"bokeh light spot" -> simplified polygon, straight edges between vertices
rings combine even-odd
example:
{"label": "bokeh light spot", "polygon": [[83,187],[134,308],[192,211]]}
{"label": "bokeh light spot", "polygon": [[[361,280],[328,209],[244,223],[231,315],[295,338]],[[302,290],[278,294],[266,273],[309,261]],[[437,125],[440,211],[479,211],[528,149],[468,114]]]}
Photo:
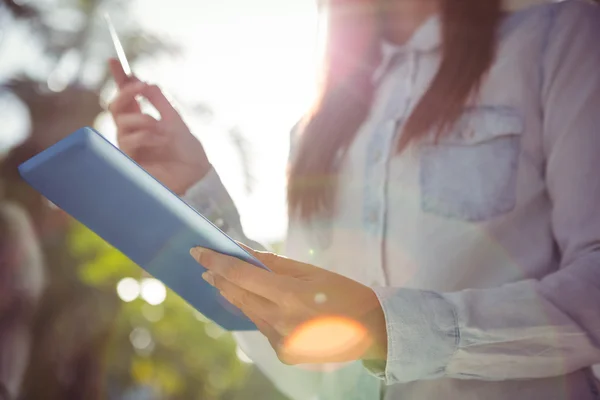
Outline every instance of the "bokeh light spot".
{"label": "bokeh light spot", "polygon": [[167,293],[166,288],[161,282],[153,278],[147,278],[142,280],[141,285],[141,296],[148,304],[153,305],[158,305],[164,302],[166,298]]}
{"label": "bokeh light spot", "polygon": [[125,302],[129,302],[133,301],[139,297],[140,293],[140,286],[136,279],[130,278],[123,278],[118,282],[116,290],[118,295],[121,300]]}
{"label": "bokeh light spot", "polygon": [[317,293],[314,298],[315,303],[318,304],[324,304],[327,300],[327,296],[323,293]]}
{"label": "bokeh light spot", "polygon": [[153,342],[152,337],[148,329],[140,327],[133,329],[130,335],[130,340],[134,348],[138,350],[145,350],[153,346]]}

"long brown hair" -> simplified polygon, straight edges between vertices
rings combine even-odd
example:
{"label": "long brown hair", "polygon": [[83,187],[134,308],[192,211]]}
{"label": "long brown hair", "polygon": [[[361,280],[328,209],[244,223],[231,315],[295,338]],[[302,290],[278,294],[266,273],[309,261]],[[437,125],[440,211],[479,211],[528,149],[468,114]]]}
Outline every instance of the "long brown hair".
{"label": "long brown hair", "polygon": [[[301,124],[299,141],[290,164],[288,179],[288,202],[290,213],[306,219],[318,212],[332,212],[336,175],[336,159],[348,148],[361,125],[369,114],[375,90],[372,77],[381,60],[380,47],[380,33],[377,25],[376,0],[325,0],[328,11],[328,31],[322,75],[321,93],[315,106]],[[501,0],[439,0],[442,25],[442,60],[438,71],[426,92],[417,104],[402,130],[397,149],[399,153],[408,144],[433,131],[439,135],[447,131],[460,115],[469,97],[477,92],[482,79],[494,60],[497,28],[502,15]]]}

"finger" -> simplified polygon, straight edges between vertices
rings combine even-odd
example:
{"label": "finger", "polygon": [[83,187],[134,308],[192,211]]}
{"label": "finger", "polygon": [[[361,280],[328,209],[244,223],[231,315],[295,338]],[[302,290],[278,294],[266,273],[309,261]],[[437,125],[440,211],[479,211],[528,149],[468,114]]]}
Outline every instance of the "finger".
{"label": "finger", "polygon": [[179,114],[158,86],[154,85],[149,85],[144,88],[143,96],[147,98],[160,114],[163,119],[175,118],[179,118]]}
{"label": "finger", "polygon": [[293,331],[293,327],[291,327],[289,322],[283,315],[282,311],[278,305],[273,302],[246,290],[209,271],[203,273],[203,278],[210,284],[219,290],[222,296],[233,305],[239,309],[245,314],[252,313],[258,316],[276,332],[280,335],[286,335]]}
{"label": "finger", "polygon": [[139,80],[134,76],[128,76],[123,69],[121,64],[118,60],[114,58],[109,58],[109,69],[118,88],[122,88],[128,83],[135,81]]}
{"label": "finger", "polygon": [[123,149],[127,154],[135,159],[137,159],[138,152],[147,148],[155,148],[164,144],[166,136],[156,135],[155,131],[141,130],[122,135],[117,136],[119,148]]}
{"label": "finger", "polygon": [[257,314],[247,309],[244,313],[256,326],[261,333],[268,339],[272,347],[277,351],[278,348],[280,348],[283,341],[283,338],[275,328]]}
{"label": "finger", "polygon": [[109,111],[114,115],[125,113],[132,112],[132,105],[137,106],[135,111],[139,112],[139,106],[136,101],[135,97],[140,94],[147,85],[144,82],[136,81],[125,85],[119,92],[116,98],[110,103],[109,107]]}
{"label": "finger", "polygon": [[321,269],[315,266],[308,264],[295,261],[283,256],[269,252],[259,251],[253,249],[240,242],[236,242],[266,266],[274,272],[278,274],[296,277],[300,277],[319,272]]}
{"label": "finger", "polygon": [[115,118],[115,123],[118,130],[118,134],[122,135],[125,134],[138,131],[149,131],[154,132],[158,131],[158,121],[150,115],[138,113],[129,113],[127,114],[118,114]]}
{"label": "finger", "polygon": [[280,332],[269,319],[269,314],[262,313],[253,309],[252,308],[241,303],[238,303],[234,300],[229,298],[227,294],[222,292],[221,294],[232,304],[242,311],[257,327],[269,340],[274,349],[278,349],[283,343],[283,336]]}
{"label": "finger", "polygon": [[260,315],[273,315],[278,311],[275,303],[248,291],[228,281],[224,278],[209,271],[206,271],[202,276],[204,280],[219,290],[226,299],[238,308],[250,310]]}
{"label": "finger", "polygon": [[281,276],[274,274],[233,257],[221,254],[205,248],[195,247],[190,252],[197,262],[209,270],[236,285],[253,293],[275,302],[280,301],[284,293],[281,289],[285,286]]}

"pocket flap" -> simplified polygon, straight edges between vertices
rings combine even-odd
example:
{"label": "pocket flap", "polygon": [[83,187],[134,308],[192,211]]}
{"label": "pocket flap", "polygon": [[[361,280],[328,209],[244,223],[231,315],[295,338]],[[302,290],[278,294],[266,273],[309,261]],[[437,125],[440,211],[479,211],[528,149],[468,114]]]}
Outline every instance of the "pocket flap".
{"label": "pocket flap", "polygon": [[440,137],[439,143],[462,145],[469,145],[488,141],[500,136],[513,135],[519,135],[523,133],[524,129],[524,123],[522,115],[515,108],[500,106],[482,106],[466,109],[449,133]]}

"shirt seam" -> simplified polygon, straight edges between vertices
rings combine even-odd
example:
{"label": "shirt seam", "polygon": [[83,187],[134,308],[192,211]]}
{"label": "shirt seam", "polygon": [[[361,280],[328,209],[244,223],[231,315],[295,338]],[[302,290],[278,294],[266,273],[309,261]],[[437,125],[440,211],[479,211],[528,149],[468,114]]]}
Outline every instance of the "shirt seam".
{"label": "shirt seam", "polygon": [[394,335],[392,334],[393,328],[394,323],[388,319],[389,312],[386,302],[381,299],[381,304],[384,309],[384,316],[386,319],[386,324],[388,331],[388,343],[387,360],[384,370],[384,375],[386,382],[394,382],[394,378],[392,375],[392,368],[388,368],[390,365],[386,364],[394,361],[395,349],[395,344]]}
{"label": "shirt seam", "polygon": [[547,29],[545,31],[545,35],[544,40],[542,45],[540,69],[540,111],[543,120],[544,114],[544,106],[543,108],[544,100],[544,88],[546,81],[546,59],[548,50],[550,46],[551,41],[551,37],[555,29],[558,13],[558,5],[553,7],[549,7],[548,11],[549,15],[549,20]]}

